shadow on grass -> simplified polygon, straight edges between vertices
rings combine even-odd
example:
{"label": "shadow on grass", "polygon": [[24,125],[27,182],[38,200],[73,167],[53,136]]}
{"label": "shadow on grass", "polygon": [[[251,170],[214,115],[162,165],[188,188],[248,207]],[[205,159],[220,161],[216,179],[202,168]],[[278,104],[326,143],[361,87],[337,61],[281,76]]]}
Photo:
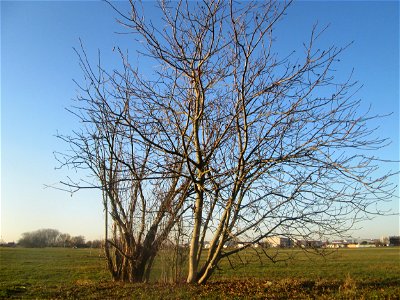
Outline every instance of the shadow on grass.
{"label": "shadow on grass", "polygon": [[311,299],[399,299],[400,291],[400,280],[370,281],[358,281],[348,276],[343,281],[329,281],[324,279],[314,280],[283,279],[278,281],[261,280],[257,279],[212,281],[204,285],[170,284],[159,283],[143,284],[124,284],[108,281],[78,281],[73,285],[50,286],[24,285],[16,285],[4,288],[0,292],[0,298],[30,299],[34,298],[45,299]]}
{"label": "shadow on grass", "polygon": [[22,297],[24,293],[26,293],[29,288],[30,284],[23,285],[21,284],[17,284],[12,286],[4,288],[5,289],[0,289],[0,298],[18,298]]}

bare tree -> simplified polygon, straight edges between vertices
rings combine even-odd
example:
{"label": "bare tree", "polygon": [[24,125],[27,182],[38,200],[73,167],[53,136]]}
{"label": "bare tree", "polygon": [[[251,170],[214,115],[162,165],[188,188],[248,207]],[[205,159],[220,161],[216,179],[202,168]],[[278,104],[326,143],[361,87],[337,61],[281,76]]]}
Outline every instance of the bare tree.
{"label": "bare tree", "polygon": [[21,239],[19,239],[18,243],[20,246],[27,247],[39,248],[48,247],[52,247],[57,246],[57,240],[61,234],[58,230],[54,229],[39,229],[39,230],[28,232],[23,233]]}
{"label": "bare tree", "polygon": [[[161,207],[170,207],[174,221],[178,214],[191,229],[187,283],[205,283],[212,274],[221,259],[245,249],[225,249],[224,245],[234,240],[243,240],[254,244],[269,236],[277,235],[309,237],[343,233],[368,214],[374,203],[391,199],[394,189],[387,180],[392,174],[375,176],[379,160],[367,152],[386,146],[386,139],[376,139],[367,125],[369,120],[377,117],[360,113],[360,101],[353,98],[357,85],[350,80],[335,82],[334,68],[344,48],[331,47],[322,51],[314,46],[325,29],[313,28],[303,54],[278,55],[273,48],[273,29],[291,3],[271,2],[237,3],[216,0],[197,3],[184,1],[174,2],[160,1],[159,6],[164,26],[157,28],[147,19],[139,4],[131,1],[131,14],[125,14],[114,7],[121,17],[120,21],[144,45],[143,56],[156,65],[155,74],[148,78],[130,64],[128,57],[121,52],[123,71],[105,72],[98,63],[100,77],[93,76],[89,64],[82,59],[91,89],[83,89],[89,96],[89,104],[100,103],[93,112],[106,111],[94,124],[102,129],[87,140],[87,134],[78,141],[87,141],[84,159],[102,164],[91,167],[101,180],[108,199],[105,203],[117,225],[118,238],[126,232],[122,205],[125,194],[136,203],[151,201],[153,195],[141,193],[144,184],[158,186],[147,178],[162,180],[164,189],[153,194],[173,195],[163,198],[168,203],[154,199]],[[119,138],[126,140],[127,144],[140,150],[134,154]],[[126,242],[124,253],[134,250],[133,244]],[[208,250],[202,247],[206,238],[211,240]],[[104,144],[93,147],[100,140]],[[123,248],[112,242],[116,249]]]}
{"label": "bare tree", "polygon": [[[162,244],[167,238],[171,230],[181,219],[182,214],[189,208],[184,206],[191,182],[181,176],[170,176],[170,172],[181,173],[183,164],[170,158],[157,156],[151,144],[143,143],[132,128],[123,125],[123,121],[135,119],[135,111],[129,108],[130,96],[127,92],[128,86],[122,87],[129,74],[118,74],[105,78],[107,73],[98,66],[97,73],[92,70],[83,47],[77,52],[82,69],[87,80],[87,86],[79,86],[82,94],[77,97],[77,105],[70,109],[82,124],[82,130],[71,135],[58,135],[58,137],[70,145],[70,152],[55,154],[62,167],[87,170],[89,178],[75,183],[72,179],[62,183],[69,191],[74,192],[84,188],[98,189],[102,191],[105,214],[105,252],[109,269],[114,280],[133,282],[147,281],[156,254]],[[168,172],[158,166],[168,168]]]}

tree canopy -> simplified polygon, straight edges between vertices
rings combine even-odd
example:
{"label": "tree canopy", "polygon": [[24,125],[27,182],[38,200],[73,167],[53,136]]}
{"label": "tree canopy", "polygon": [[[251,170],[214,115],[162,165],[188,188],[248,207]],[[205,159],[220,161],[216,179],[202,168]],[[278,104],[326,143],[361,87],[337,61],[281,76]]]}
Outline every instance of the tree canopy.
{"label": "tree canopy", "polygon": [[[263,2],[240,3],[223,1],[175,2],[160,1],[158,7],[162,15],[163,28],[156,28],[138,3],[132,1],[130,13],[122,12],[110,4],[120,15],[120,21],[144,47],[141,57],[155,65],[154,74],[142,74],[139,65],[132,65],[127,54],[120,48],[121,67],[110,70],[103,69],[100,59],[94,67],[90,62],[84,48],[77,51],[86,81],[78,84],[82,90],[72,111],[82,123],[82,131],[60,137],[71,145],[72,154],[64,154],[60,159],[64,165],[89,169],[96,179],[92,185],[102,190],[105,210],[112,220],[111,225],[106,221],[106,232],[113,232],[107,242],[114,255],[108,254],[111,272],[123,272],[125,276],[113,275],[117,279],[139,282],[151,267],[153,258],[172,232],[178,230],[186,235],[189,248],[187,283],[204,283],[212,275],[221,259],[238,252],[271,236],[282,236],[299,239],[339,235],[352,227],[355,222],[373,213],[376,202],[392,199],[393,188],[387,180],[392,174],[378,175],[379,159],[375,157],[376,151],[388,144],[386,139],[376,139],[367,123],[378,116],[360,113],[360,101],[353,96],[358,87],[351,77],[344,81],[336,81],[335,70],[344,48],[333,46],[323,50],[316,46],[325,28],[312,28],[302,54],[284,56],[274,52],[274,28],[291,3]],[[249,242],[241,248],[224,248],[228,243],[239,240]],[[82,184],[70,182],[66,185],[75,189],[83,188]],[[208,249],[203,247],[205,240],[211,240]]]}

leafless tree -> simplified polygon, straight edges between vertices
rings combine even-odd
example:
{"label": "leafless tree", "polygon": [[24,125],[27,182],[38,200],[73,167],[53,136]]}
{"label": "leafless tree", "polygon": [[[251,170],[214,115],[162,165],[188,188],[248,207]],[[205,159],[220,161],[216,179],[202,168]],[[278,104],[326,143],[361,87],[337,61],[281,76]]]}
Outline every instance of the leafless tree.
{"label": "leafless tree", "polygon": [[[160,207],[171,207],[173,216],[179,215],[191,229],[187,283],[204,283],[209,279],[221,259],[237,252],[270,236],[315,237],[345,232],[357,221],[364,218],[375,203],[392,198],[393,188],[387,180],[392,174],[376,175],[380,160],[367,152],[377,150],[386,145],[388,140],[374,138],[374,131],[367,126],[370,119],[378,117],[360,113],[360,101],[353,98],[358,85],[350,80],[336,82],[334,68],[344,48],[330,47],[322,51],[315,46],[324,30],[313,27],[302,54],[294,53],[287,55],[275,54],[273,30],[291,3],[268,1],[240,3],[214,0],[197,2],[158,2],[163,26],[156,27],[146,16],[140,3],[131,1],[131,12],[125,14],[113,6],[120,15],[120,21],[143,46],[142,58],[155,65],[154,74],[147,76],[131,65],[127,56],[120,51],[124,70],[107,73],[98,63],[100,77],[93,76],[89,64],[84,62],[85,73],[89,79],[90,89],[83,89],[90,97],[88,103],[100,103],[93,112],[105,111],[95,124],[102,129],[93,132],[93,137],[83,136],[79,141],[89,139],[85,159],[102,163],[93,167],[102,181],[108,199],[105,203],[117,224],[118,237],[126,232],[122,204],[133,197],[135,205],[149,201],[159,203],[159,197],[154,198],[142,184],[157,186],[148,177],[163,181],[163,190],[154,195],[169,195]],[[234,240],[250,242],[246,247],[225,249],[224,245]],[[127,242],[122,247],[112,242],[115,248],[131,255],[134,243]],[[120,138],[139,150],[134,154]],[[210,247],[204,250],[202,246],[206,239],[210,239]]]}
{"label": "leafless tree", "polygon": [[[86,86],[79,85],[81,93],[77,98],[77,105],[69,109],[83,125],[81,131],[74,131],[72,135],[58,135],[58,137],[69,144],[70,152],[55,154],[61,165],[85,170],[90,178],[76,182],[71,180],[61,183],[72,192],[86,188],[94,188],[102,191],[105,214],[105,252],[109,269],[114,280],[133,282],[147,281],[156,254],[162,244],[167,238],[171,230],[181,219],[182,214],[189,208],[184,207],[190,185],[190,181],[179,176],[170,176],[170,172],[182,173],[183,164],[163,156],[168,162],[154,152],[152,144],[142,143],[132,128],[123,125],[123,121],[135,119],[135,112],[129,108],[130,97],[127,92],[128,86],[122,87],[119,73],[105,79],[106,73],[99,67],[95,72],[90,66],[83,45],[77,53],[87,82]],[[157,165],[168,168],[169,172],[160,169]]]}
{"label": "leafless tree", "polygon": [[21,239],[19,239],[18,244],[23,247],[31,247],[35,248],[52,247],[57,246],[57,240],[61,234],[58,230],[54,229],[39,229],[39,230],[28,232],[23,233]]}

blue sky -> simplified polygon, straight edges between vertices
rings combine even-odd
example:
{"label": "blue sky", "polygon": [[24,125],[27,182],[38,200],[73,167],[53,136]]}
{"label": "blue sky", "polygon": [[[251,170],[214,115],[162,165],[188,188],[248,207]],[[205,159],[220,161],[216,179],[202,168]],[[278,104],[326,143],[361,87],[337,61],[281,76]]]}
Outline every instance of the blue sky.
{"label": "blue sky", "polygon": [[[45,187],[71,176],[79,176],[72,170],[54,170],[58,165],[53,156],[53,151],[64,151],[66,146],[54,136],[57,132],[68,133],[77,126],[74,119],[64,108],[71,105],[77,89],[72,79],[82,80],[82,76],[73,47],[79,47],[79,37],[83,40],[89,56],[95,59],[99,48],[105,64],[112,65],[116,60],[116,53],[111,50],[117,45],[123,49],[130,48],[132,58],[135,42],[132,36],[116,34],[125,30],[114,21],[117,15],[106,3],[94,1],[48,2],[24,1],[1,1],[1,8],[1,238],[6,241],[16,241],[23,232],[44,228],[54,228],[73,235],[85,235],[89,240],[103,237],[103,212],[99,192],[83,191],[73,195]],[[371,2],[367,1],[345,2],[321,1],[316,2],[302,1],[294,4],[277,28],[277,44],[282,53],[288,53],[308,38],[313,24],[317,21],[320,26],[331,24],[321,41],[321,47],[333,44],[343,46],[354,40],[353,45],[343,54],[341,63],[338,68],[340,76],[346,77],[354,67],[354,78],[364,85],[356,97],[362,99],[364,108],[372,107],[372,113],[394,113],[379,122],[378,136],[392,138],[392,144],[378,154],[386,159],[399,160],[399,2]],[[354,237],[376,237],[399,234],[399,216],[377,217],[362,224],[363,228],[354,232]],[[398,198],[382,207],[395,212],[399,210]],[[390,164],[391,169],[399,168],[399,164]],[[117,2],[120,7],[127,7],[125,3]],[[145,6],[151,7],[154,3],[146,2]],[[398,177],[393,180],[398,183]]]}

